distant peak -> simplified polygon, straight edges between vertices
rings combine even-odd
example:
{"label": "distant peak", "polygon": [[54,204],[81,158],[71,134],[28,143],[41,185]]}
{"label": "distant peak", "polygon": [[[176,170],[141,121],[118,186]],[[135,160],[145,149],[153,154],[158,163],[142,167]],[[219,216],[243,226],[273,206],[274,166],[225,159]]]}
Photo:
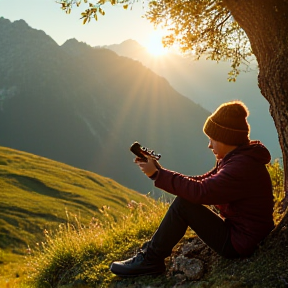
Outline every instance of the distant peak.
{"label": "distant peak", "polygon": [[69,39],[62,44],[62,47],[70,47],[76,45],[78,45],[79,47],[79,45],[87,47],[91,47],[91,46],[84,42],[81,42],[76,39],[76,38],[73,38]]}
{"label": "distant peak", "polygon": [[119,44],[115,44],[104,46],[106,48],[116,52],[117,53],[121,55],[122,55],[122,52],[120,51],[126,51],[131,52],[136,51],[140,51],[146,48],[140,45],[137,41],[130,39],[128,39]]}
{"label": "distant peak", "polygon": [[129,44],[140,45],[136,40],[132,39],[128,39],[124,41],[120,44],[127,44],[128,43]]}
{"label": "distant peak", "polygon": [[18,20],[16,20],[12,23],[19,24],[24,24],[29,25],[24,21],[26,20],[20,19]]}
{"label": "distant peak", "polygon": [[1,23],[11,24],[11,21],[10,20],[5,18],[1,16],[0,19],[0,23],[3,24]]}
{"label": "distant peak", "polygon": [[76,38],[72,38],[67,40],[66,40],[64,44],[62,45],[74,43],[79,43],[79,42]]}
{"label": "distant peak", "polygon": [[16,20],[12,23],[15,25],[25,27],[29,27],[29,25],[22,19],[18,19],[20,20]]}
{"label": "distant peak", "polygon": [[137,41],[132,39],[129,39],[124,41],[120,44],[119,45],[123,46],[127,46],[125,45],[132,47],[132,46],[135,47],[142,47],[142,45],[140,45]]}

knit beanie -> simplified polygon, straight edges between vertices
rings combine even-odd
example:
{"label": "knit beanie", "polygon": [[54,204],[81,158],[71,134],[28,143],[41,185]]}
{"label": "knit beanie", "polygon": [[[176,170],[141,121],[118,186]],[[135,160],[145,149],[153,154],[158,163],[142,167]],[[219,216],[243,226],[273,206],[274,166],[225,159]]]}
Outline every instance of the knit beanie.
{"label": "knit beanie", "polygon": [[235,145],[237,146],[249,142],[250,125],[248,123],[246,118],[249,116],[249,111],[243,102],[239,101],[232,101],[220,105],[217,109],[212,115],[208,117],[204,125],[203,130],[206,135],[212,139],[223,143],[229,145]]}

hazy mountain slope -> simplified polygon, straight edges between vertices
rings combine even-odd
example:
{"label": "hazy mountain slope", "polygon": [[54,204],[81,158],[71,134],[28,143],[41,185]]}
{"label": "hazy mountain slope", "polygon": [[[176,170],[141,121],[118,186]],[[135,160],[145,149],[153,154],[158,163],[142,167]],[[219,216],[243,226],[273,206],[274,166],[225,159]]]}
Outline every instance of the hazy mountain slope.
{"label": "hazy mountain slope", "polygon": [[107,209],[110,216],[116,219],[127,212],[127,205],[131,200],[148,204],[147,198],[139,193],[122,186],[111,179],[103,177],[99,175],[31,154],[3,147],[0,147],[0,227],[0,249],[6,249],[20,253],[30,245],[35,246],[37,242],[42,241],[44,229],[56,228],[61,223],[65,223],[68,221],[75,223],[75,214],[82,224],[88,225],[94,216],[97,219],[104,220],[103,210]]}
{"label": "hazy mountain slope", "polygon": [[[165,77],[174,88],[179,92],[211,112],[224,102],[236,99],[244,101],[250,110],[250,116],[248,119],[251,125],[251,139],[261,139],[267,146],[270,150],[274,158],[281,157],[281,153],[277,134],[273,120],[269,112],[269,106],[267,101],[261,94],[257,84],[257,68],[246,73],[244,72],[240,73],[235,83],[226,81],[230,70],[230,64],[222,62],[218,63],[202,59],[198,61],[185,57],[171,53],[159,57],[155,57],[149,54],[145,48],[133,40],[127,40],[120,44],[105,46],[119,55],[129,57],[142,63],[156,73]],[[255,67],[255,63],[252,63],[252,67]]]}
{"label": "hazy mountain slope", "polygon": [[153,183],[142,174],[133,162],[133,157],[129,150],[130,145],[136,140],[163,155],[161,161],[164,166],[191,175],[205,172],[214,165],[214,157],[207,147],[208,140],[201,130],[209,112],[175,91],[165,79],[157,75],[139,62],[120,56],[107,49],[96,49],[75,40],[70,40],[60,47],[45,33],[31,28],[23,21],[13,22],[0,18],[0,133],[0,145],[36,154],[109,177],[130,188],[146,193],[153,189]]}

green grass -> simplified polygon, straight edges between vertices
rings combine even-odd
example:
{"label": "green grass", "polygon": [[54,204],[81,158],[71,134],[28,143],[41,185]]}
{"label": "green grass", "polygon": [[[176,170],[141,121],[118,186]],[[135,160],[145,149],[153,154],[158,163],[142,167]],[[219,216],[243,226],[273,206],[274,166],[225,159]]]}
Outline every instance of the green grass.
{"label": "green grass", "polygon": [[[62,223],[77,224],[76,220],[87,226],[95,218],[104,223],[108,220],[107,215],[109,210],[109,220],[117,221],[126,215],[129,210],[127,204],[132,200],[149,205],[147,197],[127,188],[108,178],[41,157],[0,146],[0,221],[0,288],[1,286],[1,276],[5,274],[8,269],[14,262],[23,261],[24,257],[28,255],[36,244],[46,240],[43,231],[53,231]],[[17,271],[12,274],[17,275],[22,273]]]}
{"label": "green grass", "polygon": [[112,218],[110,222],[103,223],[96,221],[85,228],[79,222],[77,227],[68,223],[56,231],[54,235],[47,233],[46,240],[28,263],[28,270],[33,280],[30,284],[33,287],[59,287],[69,284],[79,282],[96,287],[104,287],[113,281],[114,277],[109,271],[109,266],[112,261],[116,259],[121,259],[128,255],[134,254],[137,249],[143,242],[149,239],[158,226],[161,219],[167,209],[167,205],[160,202],[158,203],[151,199],[149,206],[139,203],[132,202],[128,213],[121,220],[116,223]]}
{"label": "green grass", "polygon": [[[55,287],[59,288],[70,287],[108,287],[112,288],[127,287],[174,287],[178,279],[164,275],[157,277],[142,277],[123,279],[113,275],[109,270],[109,266],[112,261],[125,259],[133,255],[142,244],[152,236],[167,209],[167,204],[152,201],[152,208],[144,205],[138,205],[131,209],[125,218],[118,223],[108,222],[104,226],[99,223],[93,227],[71,227],[68,223],[52,235],[47,234],[46,244],[39,248],[31,258],[27,265],[26,273],[30,275],[29,287]],[[263,287],[267,288],[284,287],[287,280],[288,266],[286,259],[288,250],[288,242],[283,231],[279,230],[273,233],[256,252],[251,258],[230,260],[214,256],[215,261],[203,278],[199,282],[187,281],[180,287],[200,287],[204,288],[211,287],[250,288],[248,287],[258,288]],[[194,237],[190,230],[181,242],[186,242],[188,237]],[[173,253],[183,244],[179,243]],[[168,258],[167,267],[171,265]]]}

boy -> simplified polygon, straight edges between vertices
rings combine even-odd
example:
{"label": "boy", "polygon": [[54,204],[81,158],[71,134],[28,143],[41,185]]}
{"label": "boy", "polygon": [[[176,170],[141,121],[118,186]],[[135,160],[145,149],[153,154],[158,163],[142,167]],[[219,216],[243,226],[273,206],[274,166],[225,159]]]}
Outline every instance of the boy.
{"label": "boy", "polygon": [[[151,239],[138,254],[128,260],[113,262],[109,269],[115,274],[122,277],[156,274],[162,273],[166,270],[164,259],[170,255],[173,248],[184,235],[189,226],[205,243],[222,256],[228,258],[246,257],[252,254],[258,245],[270,232],[274,228],[273,217],[273,197],[271,179],[266,167],[271,158],[269,152],[260,141],[250,141],[249,137],[250,129],[247,119],[249,112],[246,106],[241,101],[233,101],[221,105],[205,122],[203,130],[209,139],[209,146],[216,158],[216,166],[210,171],[204,175],[192,177],[171,171],[163,168],[150,157],[146,163],[138,157],[134,161],[145,174],[153,180],[155,186],[177,196],[171,205],[157,230]],[[214,212],[204,205],[215,205],[219,210],[219,215]]]}

